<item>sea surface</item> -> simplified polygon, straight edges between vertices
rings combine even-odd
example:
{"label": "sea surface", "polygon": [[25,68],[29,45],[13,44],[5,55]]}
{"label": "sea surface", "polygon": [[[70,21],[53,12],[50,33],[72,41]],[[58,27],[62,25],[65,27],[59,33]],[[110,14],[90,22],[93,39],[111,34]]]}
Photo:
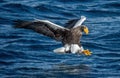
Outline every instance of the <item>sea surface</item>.
{"label": "sea surface", "polygon": [[[120,0],[0,0],[0,78],[120,78]],[[79,19],[81,15],[83,15],[87,17],[87,19],[83,24],[87,26],[89,29],[90,33],[87,35],[83,34],[81,41],[82,44],[85,49],[89,49],[94,53],[90,56],[81,55],[75,54],[58,54],[53,52],[53,50],[62,46],[61,42],[58,42],[52,39],[42,35],[34,32],[30,30],[22,29],[17,29],[13,28],[14,24],[13,22],[16,20],[27,20],[42,19],[51,21],[62,26],[64,26],[67,21],[73,19]]]}

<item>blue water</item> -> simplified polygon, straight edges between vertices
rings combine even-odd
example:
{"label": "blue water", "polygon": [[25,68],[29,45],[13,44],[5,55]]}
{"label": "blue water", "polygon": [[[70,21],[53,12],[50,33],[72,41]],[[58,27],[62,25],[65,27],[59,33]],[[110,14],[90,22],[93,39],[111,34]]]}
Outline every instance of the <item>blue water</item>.
{"label": "blue water", "polygon": [[[49,78],[47,77],[56,78],[120,78],[120,0],[0,0],[0,78]],[[73,54],[59,54],[53,53],[53,51],[52,50],[62,46],[61,43],[49,38],[34,32],[30,30],[22,29],[14,29],[13,26],[13,21],[18,19],[23,20],[34,20],[34,18],[41,19],[49,20],[60,25],[64,26],[64,25],[68,20],[73,19],[80,18],[81,14],[87,17],[87,20],[83,24],[88,26],[90,32],[89,35],[87,35],[83,34],[81,41],[85,49],[89,49],[94,53],[90,56],[81,55]]]}

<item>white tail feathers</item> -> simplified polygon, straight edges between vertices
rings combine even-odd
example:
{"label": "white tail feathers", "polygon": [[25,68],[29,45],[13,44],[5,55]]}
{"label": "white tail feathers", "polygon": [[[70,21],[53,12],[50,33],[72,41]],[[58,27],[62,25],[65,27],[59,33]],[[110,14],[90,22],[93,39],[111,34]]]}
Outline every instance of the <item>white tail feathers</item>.
{"label": "white tail feathers", "polygon": [[54,50],[53,51],[53,52],[58,53],[65,53],[65,47],[60,47],[62,48],[58,48]]}

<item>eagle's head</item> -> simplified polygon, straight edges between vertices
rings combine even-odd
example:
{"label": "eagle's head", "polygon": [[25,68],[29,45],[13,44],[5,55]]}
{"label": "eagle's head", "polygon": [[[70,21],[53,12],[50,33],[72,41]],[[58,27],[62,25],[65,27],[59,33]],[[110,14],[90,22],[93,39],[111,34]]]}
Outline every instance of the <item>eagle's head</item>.
{"label": "eagle's head", "polygon": [[80,30],[86,34],[90,33],[89,32],[89,30],[87,26],[83,25],[81,25],[80,28]]}

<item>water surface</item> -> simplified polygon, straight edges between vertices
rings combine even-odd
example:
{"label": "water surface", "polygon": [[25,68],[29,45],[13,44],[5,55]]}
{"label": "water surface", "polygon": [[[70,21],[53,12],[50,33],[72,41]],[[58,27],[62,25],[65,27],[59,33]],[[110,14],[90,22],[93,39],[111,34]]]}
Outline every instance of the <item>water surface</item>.
{"label": "water surface", "polygon": [[[120,76],[120,21],[120,1],[118,0],[63,0],[10,0],[1,0],[0,5],[0,78],[44,78],[48,77],[63,78],[98,78],[119,78]],[[88,26],[90,32],[89,35],[87,35],[83,34],[81,41],[85,49],[89,49],[93,52],[92,56],[79,55],[73,54],[57,54],[52,51],[54,49],[62,46],[61,43],[49,38],[34,32],[30,30],[20,29],[14,29],[13,26],[13,21],[18,19],[23,20],[34,20],[34,18],[48,20],[60,25],[64,26],[64,25],[67,21],[71,19],[80,18],[81,14],[87,17],[87,20],[83,24]]]}

